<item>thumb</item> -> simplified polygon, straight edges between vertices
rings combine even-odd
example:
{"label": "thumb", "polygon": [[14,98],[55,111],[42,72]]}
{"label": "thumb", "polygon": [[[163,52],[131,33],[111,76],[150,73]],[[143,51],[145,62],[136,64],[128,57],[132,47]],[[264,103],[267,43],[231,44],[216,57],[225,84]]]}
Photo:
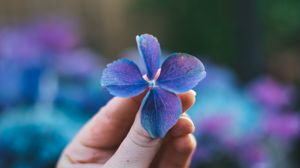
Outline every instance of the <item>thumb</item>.
{"label": "thumb", "polygon": [[108,168],[114,167],[123,168],[121,167],[139,168],[145,168],[149,167],[150,164],[161,145],[161,139],[152,139],[143,127],[142,128],[140,117],[140,111],[139,111],[131,128],[127,136],[123,141],[115,153],[104,166],[105,167],[110,167]]}

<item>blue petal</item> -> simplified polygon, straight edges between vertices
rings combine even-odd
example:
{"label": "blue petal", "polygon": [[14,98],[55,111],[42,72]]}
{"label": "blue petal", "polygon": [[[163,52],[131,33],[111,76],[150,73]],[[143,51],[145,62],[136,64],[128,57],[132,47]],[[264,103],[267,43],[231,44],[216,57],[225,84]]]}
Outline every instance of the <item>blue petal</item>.
{"label": "blue petal", "polygon": [[187,54],[181,53],[175,53],[167,58],[164,62],[161,68],[161,72],[159,77],[157,80],[157,85],[165,89],[175,93],[180,93],[185,92],[191,89],[197,85],[206,75],[206,72],[204,66],[200,60],[193,56]]}
{"label": "blue petal", "polygon": [[135,63],[127,59],[120,59],[108,65],[106,69],[105,68],[102,75],[101,84],[102,86],[107,88],[110,93],[115,96],[125,97],[129,97],[137,95],[141,93],[148,87],[148,83],[142,78],[142,75],[139,69]]}
{"label": "blue petal", "polygon": [[138,47],[139,52],[145,64],[147,71],[147,77],[151,80],[155,77],[156,73],[159,68],[160,62],[160,53],[161,55],[160,46],[158,41],[154,36],[147,34],[142,34],[144,35],[136,36],[136,39]]}
{"label": "blue petal", "polygon": [[152,138],[163,138],[166,134],[176,123],[179,118],[182,111],[182,107],[180,99],[173,93],[170,92],[165,90],[158,87],[154,87],[153,89],[152,87],[144,98],[142,103],[141,116],[141,123],[144,128],[149,134]]}

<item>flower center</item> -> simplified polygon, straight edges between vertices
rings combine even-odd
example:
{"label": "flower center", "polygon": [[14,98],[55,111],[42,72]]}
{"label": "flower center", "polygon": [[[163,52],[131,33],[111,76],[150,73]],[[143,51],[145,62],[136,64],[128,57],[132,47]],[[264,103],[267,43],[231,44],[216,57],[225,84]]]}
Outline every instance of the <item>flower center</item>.
{"label": "flower center", "polygon": [[156,80],[150,80],[148,81],[149,87],[156,87]]}

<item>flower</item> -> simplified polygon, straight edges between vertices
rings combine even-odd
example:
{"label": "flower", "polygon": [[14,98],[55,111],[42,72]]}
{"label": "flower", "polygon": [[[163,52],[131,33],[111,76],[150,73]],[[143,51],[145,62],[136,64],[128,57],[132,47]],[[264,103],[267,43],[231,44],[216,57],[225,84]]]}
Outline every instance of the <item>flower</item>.
{"label": "flower", "polygon": [[163,63],[160,72],[160,56],[161,54],[159,42],[154,36],[148,34],[144,34],[136,37],[139,52],[145,64],[147,72],[144,79],[139,68],[135,63],[127,59],[123,58],[108,64],[102,75],[101,84],[104,87],[113,95],[121,97],[130,97],[135,96],[143,92],[149,87],[148,91],[142,102],[141,113],[141,123],[142,125],[152,138],[163,138],[171,127],[173,127],[177,121],[181,113],[182,109],[181,101],[175,94],[185,92],[196,86],[206,75],[204,66],[200,60],[193,56],[183,53],[179,53],[171,54]]}
{"label": "flower", "polygon": [[264,110],[270,112],[277,112],[281,111],[286,108],[292,108],[293,105],[295,101],[295,90],[294,86],[281,84],[270,77],[270,76],[266,75],[259,78],[250,84],[250,86],[248,89],[249,95],[256,101],[263,106]]}

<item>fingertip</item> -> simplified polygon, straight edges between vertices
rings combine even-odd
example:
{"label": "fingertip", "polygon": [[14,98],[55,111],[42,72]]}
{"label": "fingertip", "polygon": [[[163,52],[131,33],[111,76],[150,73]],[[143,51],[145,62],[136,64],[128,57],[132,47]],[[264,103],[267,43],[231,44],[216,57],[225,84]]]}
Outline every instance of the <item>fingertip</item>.
{"label": "fingertip", "polygon": [[177,138],[179,139],[174,140],[174,142],[175,150],[179,153],[185,154],[189,154],[193,153],[196,148],[196,144],[197,145],[195,137],[191,134],[189,134],[184,136]]}
{"label": "fingertip", "polygon": [[189,91],[181,94],[178,94],[179,98],[181,99],[182,105],[182,111],[184,112],[188,110],[195,102],[196,98],[195,99],[196,92],[192,90]]}
{"label": "fingertip", "polygon": [[170,131],[170,133],[173,137],[177,137],[186,135],[194,132],[195,128],[194,124],[190,118],[185,114],[183,114],[179,119],[175,125]]}
{"label": "fingertip", "polygon": [[195,97],[197,94],[195,90],[190,90],[190,91]]}

